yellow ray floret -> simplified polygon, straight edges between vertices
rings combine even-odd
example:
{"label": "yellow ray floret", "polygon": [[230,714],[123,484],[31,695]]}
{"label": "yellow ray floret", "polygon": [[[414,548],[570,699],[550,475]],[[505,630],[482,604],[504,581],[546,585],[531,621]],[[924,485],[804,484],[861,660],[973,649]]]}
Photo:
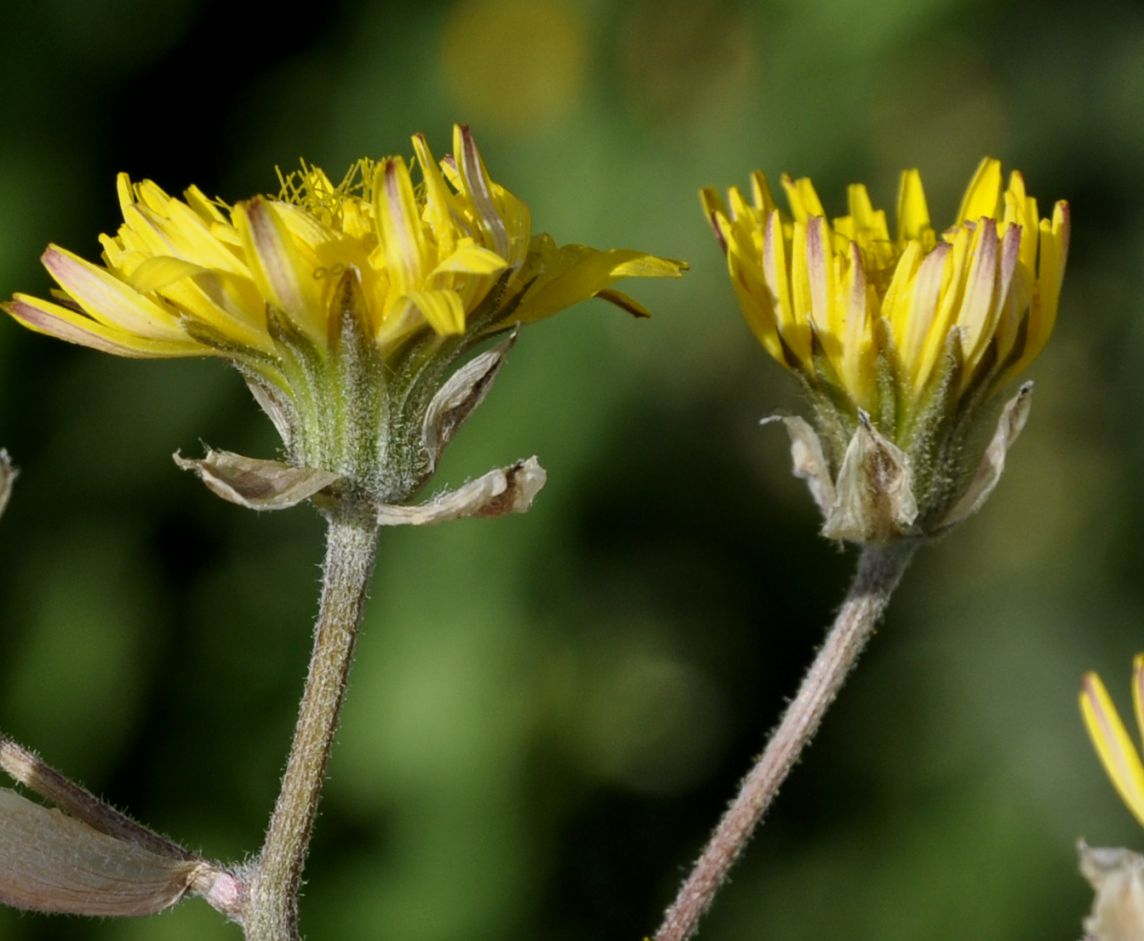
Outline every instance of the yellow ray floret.
{"label": "yellow ray floret", "polygon": [[1050,217],[1041,220],[1035,200],[1026,195],[1022,174],[1013,172],[1004,191],[1000,161],[986,157],[972,179],[952,227],[940,232],[933,228],[918,170],[902,172],[893,235],[884,211],[875,208],[864,185],[849,186],[847,215],[828,220],[810,179],[781,178],[791,213],[777,209],[764,175],[752,176],[752,201],[732,187],[725,202],[712,188],[701,191],[703,206],[727,259],[731,280],[747,320],[766,350],[783,364],[817,381],[825,370],[856,407],[871,410],[877,394],[881,356],[888,357],[908,401],[918,399],[939,373],[951,334],[959,341],[962,368],[960,391],[983,379],[991,389],[1009,382],[1039,354],[1053,329],[1068,248],[1069,218],[1067,203],[1057,202]]}
{"label": "yellow ray floret", "polygon": [[[1144,826],[1144,764],[1101,680],[1095,673],[1087,673],[1083,679],[1080,697],[1080,706],[1087,730],[1104,767],[1119,795],[1139,822]],[[1133,701],[1138,727],[1144,737],[1144,653],[1135,658],[1133,668]]]}
{"label": "yellow ray floret", "polygon": [[134,183],[121,174],[117,186],[124,221],[115,235],[102,237],[102,264],[94,264],[52,244],[41,259],[60,289],[54,302],[20,294],[3,307],[12,317],[34,330],[111,353],[139,357],[221,355],[255,367],[276,357],[274,322],[286,323],[323,356],[339,317],[337,285],[348,270],[356,274],[372,339],[383,354],[416,334],[442,338],[470,333],[473,313],[485,310],[478,331],[493,332],[511,323],[534,321],[595,295],[637,313],[643,309],[611,288],[618,278],[678,276],[686,265],[633,251],[601,251],[577,245],[557,246],[547,234],[533,234],[528,206],[490,178],[468,128],[456,126],[453,139],[454,156],[435,161],[422,135],[414,137],[415,168],[400,157],[358,161],[338,185],[312,165],[280,177],[280,193],[227,206],[192,187],[179,200],[149,181]]}

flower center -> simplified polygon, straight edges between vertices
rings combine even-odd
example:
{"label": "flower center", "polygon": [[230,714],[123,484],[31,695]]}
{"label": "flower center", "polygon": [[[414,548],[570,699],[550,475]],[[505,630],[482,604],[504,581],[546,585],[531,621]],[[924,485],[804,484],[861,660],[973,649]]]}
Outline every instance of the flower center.
{"label": "flower center", "polygon": [[300,161],[300,169],[286,173],[276,167],[280,188],[275,200],[299,207],[328,227],[340,229],[346,204],[352,200],[365,208],[372,205],[376,161],[362,157],[351,165],[339,183],[334,185],[322,170],[304,161]]}

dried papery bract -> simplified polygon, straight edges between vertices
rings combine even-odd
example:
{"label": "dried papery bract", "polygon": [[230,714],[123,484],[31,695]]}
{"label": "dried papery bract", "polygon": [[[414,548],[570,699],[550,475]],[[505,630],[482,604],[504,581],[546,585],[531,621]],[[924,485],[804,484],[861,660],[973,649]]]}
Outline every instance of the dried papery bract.
{"label": "dried papery bract", "polygon": [[790,212],[780,210],[762,173],[753,175],[750,200],[734,187],[725,202],[712,188],[701,192],[703,207],[728,265],[731,282],[748,323],[768,354],[797,377],[808,397],[814,420],[781,418],[790,438],[793,474],[806,482],[823,518],[823,536],[862,547],[854,583],[804,681],[666,914],[655,941],[686,941],[692,934],[863,650],[918,544],[961,522],[981,507],[999,482],[1008,452],[1029,415],[1031,385],[1025,384],[1002,409],[988,445],[982,446],[1000,394],[1041,351],[1053,328],[1068,248],[1069,206],[1059,201],[1045,220],[1016,172],[1003,189],[1000,162],[986,158],[971,182],[952,226],[941,231],[932,226],[918,171],[902,173],[896,234],[861,184],[848,187],[848,214],[829,220],[809,179],[781,178]]}
{"label": "dried papery bract", "polygon": [[[319,507],[337,504],[345,479],[330,472],[291,466],[280,462],[250,458],[209,448],[203,459],[187,459],[177,453],[172,457],[180,468],[194,472],[214,494],[229,502],[254,510],[282,510],[312,499]],[[453,490],[437,495],[425,503],[410,505],[378,503],[370,504],[379,526],[428,525],[469,517],[488,517],[527,512],[546,481],[546,473],[534,456],[494,470]]]}
{"label": "dried papery bract", "polygon": [[358,161],[338,184],[313,165],[281,176],[279,194],[228,205],[191,187],[180,201],[151,183],[118,179],[124,222],[115,235],[102,237],[103,264],[93,264],[55,245],[44,253],[43,262],[61,290],[56,301],[18,294],[4,309],[34,331],[128,357],[216,356],[235,365],[283,440],[283,460],[254,458],[212,449],[201,459],[174,457],[224,500],[255,510],[279,510],[309,501],[328,523],[323,583],[311,661],[289,758],[264,843],[242,884],[233,913],[250,941],[297,941],[301,876],[382,526],[419,525],[528,511],[546,478],[536,458],[517,461],[415,505],[411,499],[436,471],[443,449],[486,396],[521,328],[594,296],[638,317],[648,312],[614,285],[624,278],[679,277],[687,265],[635,250],[559,245],[546,233],[533,233],[528,206],[490,177],[469,129],[456,126],[453,155],[436,161],[422,135],[413,137],[414,164],[400,157]]}

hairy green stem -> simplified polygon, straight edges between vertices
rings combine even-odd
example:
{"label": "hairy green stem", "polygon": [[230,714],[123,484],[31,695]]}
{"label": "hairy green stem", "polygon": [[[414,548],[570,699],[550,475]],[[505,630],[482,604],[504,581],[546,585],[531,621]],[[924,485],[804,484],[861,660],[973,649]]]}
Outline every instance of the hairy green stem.
{"label": "hairy green stem", "polygon": [[913,543],[885,547],[869,546],[862,550],[853,582],[824,643],[757,762],[741,784],[740,791],[724,815],[665,916],[654,941],[686,941],[694,935],[701,920],[805,746],[809,743],[871,636],[914,551]]}
{"label": "hairy green stem", "polygon": [[373,515],[340,507],[329,513],[326,552],[320,609],[315,628],[313,650],[290,755],[273,815],[250,884],[242,919],[246,941],[299,941],[298,898],[303,870],[329,756],[345,691],[363,605],[376,557],[377,526]]}

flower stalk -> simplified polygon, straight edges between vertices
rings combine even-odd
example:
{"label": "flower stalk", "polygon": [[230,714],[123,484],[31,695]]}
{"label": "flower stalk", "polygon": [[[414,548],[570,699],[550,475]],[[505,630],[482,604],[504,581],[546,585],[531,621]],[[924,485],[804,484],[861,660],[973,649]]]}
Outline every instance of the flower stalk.
{"label": "flower stalk", "polygon": [[364,603],[375,562],[377,529],[376,514],[367,506],[357,506],[348,501],[328,513],[327,545],[320,608],[314,632],[314,645],[294,737],[281,788],[250,885],[242,921],[247,941],[297,941],[298,937],[298,896],[310,839],[343,700]]}
{"label": "flower stalk", "polygon": [[809,743],[873,633],[918,544],[911,540],[884,546],[870,545],[861,551],[854,580],[825,641],[760,757],[746,778],[668,910],[654,941],[686,941],[694,935],[699,923],[802,752]]}

